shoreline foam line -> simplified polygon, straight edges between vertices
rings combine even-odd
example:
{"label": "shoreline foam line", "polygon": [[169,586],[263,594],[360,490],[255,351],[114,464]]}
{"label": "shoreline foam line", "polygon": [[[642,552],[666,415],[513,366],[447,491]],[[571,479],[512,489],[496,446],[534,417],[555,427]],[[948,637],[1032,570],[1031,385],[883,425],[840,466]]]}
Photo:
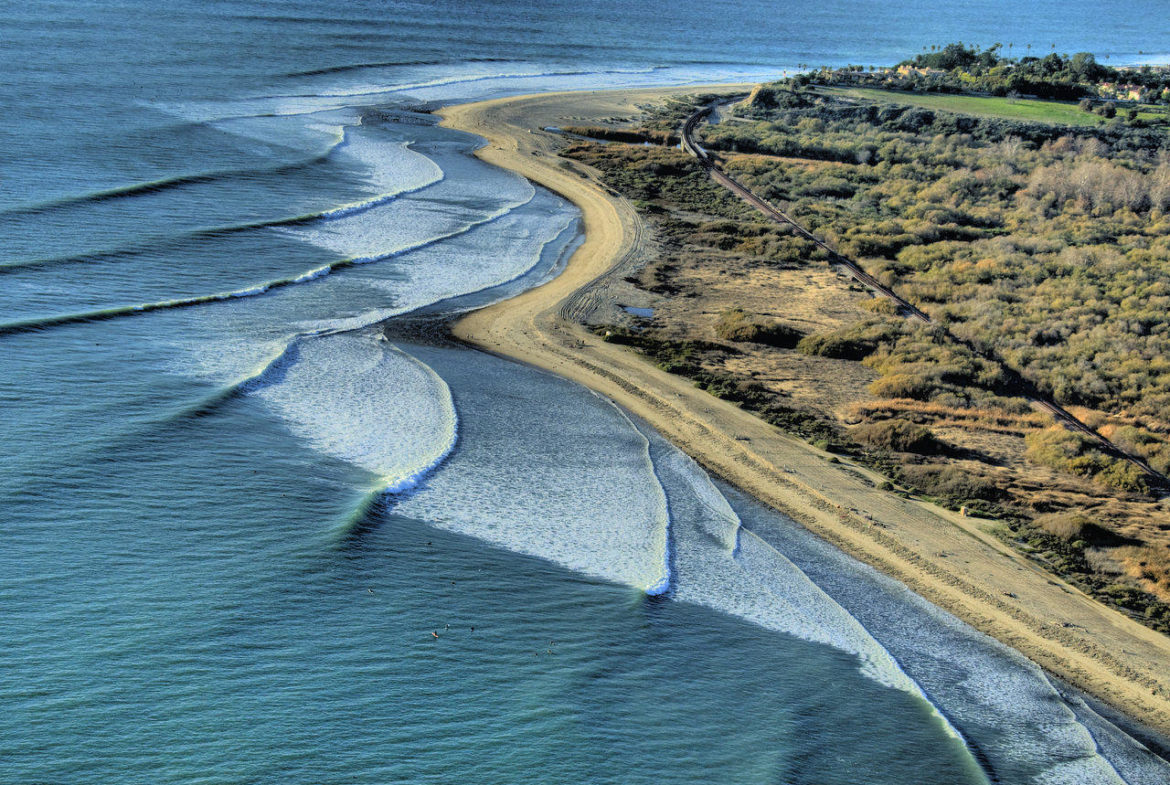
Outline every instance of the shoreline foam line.
{"label": "shoreline foam line", "polygon": [[[455,337],[481,349],[551,371],[604,394],[645,421],[717,475],[784,513],[842,550],[901,582],[920,596],[1013,648],[1067,681],[1165,734],[1170,731],[1170,640],[1087,597],[1057,577],[1042,572],[986,532],[977,521],[875,490],[857,477],[825,462],[823,454],[738,408],[657,369],[627,349],[611,344],[559,315],[560,304],[609,271],[637,243],[637,216],[627,202],[606,194],[596,183],[559,167],[557,140],[538,130],[565,118],[627,116],[649,102],[683,94],[715,91],[743,92],[745,85],[548,93],[447,106],[439,110],[444,126],[485,137],[488,143],[476,152],[480,159],[523,175],[569,199],[582,210],[587,237],[563,273],[551,283],[467,315],[451,326]],[[955,558],[936,558],[944,550]]]}
{"label": "shoreline foam line", "polygon": [[[822,634],[802,634],[801,630],[781,625],[779,631],[814,642],[830,645],[857,657],[863,674],[887,687],[904,691],[923,701],[942,724],[947,733],[963,743],[968,752],[977,758],[971,744],[915,679],[909,675],[894,655],[852,614],[774,545],[755,534],[711,481],[709,474],[690,457],[669,443],[658,433],[652,432],[655,443],[651,458],[657,477],[660,469],[669,473],[699,507],[732,529],[734,541],[729,548],[728,540],[696,520],[688,523],[703,532],[703,538],[715,542],[729,561],[706,565],[708,570],[737,567],[761,581],[762,590],[774,596],[778,587],[768,584],[766,576],[754,570],[742,548],[742,538],[747,537],[777,566],[790,594],[786,598],[794,611],[804,616],[811,610],[828,609],[834,619],[808,617],[807,630],[821,630]],[[744,617],[766,629],[777,629],[762,620]],[[650,425],[630,422],[649,441],[650,437],[642,430]],[[716,598],[712,598],[711,606],[729,613],[730,608],[720,608]],[[679,576],[680,585],[686,578]]]}

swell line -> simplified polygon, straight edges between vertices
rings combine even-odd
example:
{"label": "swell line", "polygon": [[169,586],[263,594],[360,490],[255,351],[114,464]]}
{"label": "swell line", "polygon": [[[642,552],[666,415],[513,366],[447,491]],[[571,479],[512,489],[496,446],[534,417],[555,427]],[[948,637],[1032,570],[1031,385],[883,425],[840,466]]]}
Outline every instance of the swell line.
{"label": "swell line", "polygon": [[336,271],[361,264],[376,263],[419,250],[464,234],[478,227],[495,221],[535,198],[534,190],[527,200],[505,208],[453,231],[392,252],[364,257],[352,257],[323,265],[293,277],[277,279],[233,291],[126,306],[119,306],[91,311],[30,319],[0,324],[0,336],[34,331],[71,324],[106,320],[156,311],[177,309],[242,298],[262,295],[272,291],[316,280]]}
{"label": "swell line", "polygon": [[625,75],[649,74],[666,67],[656,66],[650,68],[634,69],[569,70],[526,72],[508,72],[458,77],[451,77],[400,85],[394,85],[376,89],[364,89],[331,93],[278,94],[258,96],[249,100],[264,100],[298,98],[348,98],[406,92],[421,89],[496,80],[508,80],[528,78],[542,78],[564,76],[580,76],[616,74]]}
{"label": "swell line", "polygon": [[[295,78],[351,72],[359,70],[414,66],[430,66],[447,64],[444,60],[402,60],[400,61],[380,61],[329,66],[300,71],[291,71],[280,75],[284,78]],[[481,57],[483,58],[469,58],[463,62],[508,62],[506,58]]]}
{"label": "swell line", "polygon": [[283,78],[295,78],[346,73],[360,70],[412,66],[440,65],[443,61],[435,60],[414,61],[404,60],[402,61],[380,61],[331,66],[299,71],[290,71],[279,75]]}
{"label": "swell line", "polygon": [[403,85],[391,85],[384,88],[333,93],[278,94],[256,96],[245,100],[256,101],[266,101],[296,99],[333,99],[343,101],[337,104],[325,103],[318,106],[295,109],[244,112],[210,118],[217,122],[274,116],[285,117],[308,115],[352,105],[348,99],[368,99],[372,97],[409,93],[410,91],[496,80],[500,81],[533,78],[625,74],[650,74],[669,67],[661,65],[643,69],[613,69],[539,72],[529,73],[503,73],[439,79]]}
{"label": "swell line", "polygon": [[164,420],[171,422],[207,416],[229,401],[241,395],[271,384],[278,383],[285,370],[296,362],[299,357],[300,342],[310,334],[296,334],[282,348],[247,375],[216,390],[202,399],[181,409],[169,413]]}
{"label": "swell line", "polygon": [[[138,257],[157,250],[179,247],[191,242],[222,237],[269,228],[285,228],[305,225],[319,221],[332,221],[357,215],[407,196],[423,191],[444,181],[447,173],[436,165],[438,172],[432,179],[412,187],[383,193],[367,199],[312,213],[198,229],[174,235],[164,236],[126,247],[37,259],[23,260],[0,264],[0,276],[40,267],[49,267],[76,264],[91,264]],[[404,146],[410,150],[411,143]]]}
{"label": "swell line", "polygon": [[94,204],[142,195],[155,194],[192,185],[223,181],[289,174],[319,165],[327,161],[337,149],[345,145],[346,140],[344,131],[324,152],[303,160],[279,165],[274,167],[260,167],[249,169],[229,169],[198,173],[181,174],[149,181],[129,184],[82,194],[66,196],[31,205],[19,206],[0,211],[0,217],[23,217],[48,213],[58,210],[85,204]]}
{"label": "swell line", "polygon": [[[168,414],[164,419],[168,421],[197,418],[213,413],[217,408],[236,397],[280,381],[279,374],[297,361],[300,342],[305,339],[353,332],[376,326],[397,318],[419,313],[426,313],[447,303],[451,303],[505,286],[528,275],[539,263],[539,259],[532,267],[503,282],[493,283],[476,290],[447,297],[388,315],[380,313],[348,322],[342,326],[329,326],[294,334],[284,347],[249,374],[216,390],[198,401]],[[304,274],[301,278],[310,279],[312,272]],[[558,234],[550,243],[560,238]]]}

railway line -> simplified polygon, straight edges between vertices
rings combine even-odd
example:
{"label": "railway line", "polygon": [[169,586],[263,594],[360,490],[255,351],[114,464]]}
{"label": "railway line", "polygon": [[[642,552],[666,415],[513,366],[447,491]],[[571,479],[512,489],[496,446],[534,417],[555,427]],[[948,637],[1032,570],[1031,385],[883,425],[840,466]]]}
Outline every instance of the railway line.
{"label": "railway line", "polygon": [[732,99],[725,99],[702,108],[687,117],[680,130],[681,143],[684,150],[697,159],[713,179],[770,219],[790,227],[798,235],[815,244],[829,255],[829,263],[840,266],[854,279],[876,294],[891,301],[903,316],[945,332],[948,337],[984,359],[994,363],[1003,369],[1013,392],[1035,403],[1068,428],[1092,439],[1108,454],[1128,462],[1141,470],[1162,490],[1170,489],[1170,478],[1154,469],[1140,457],[1122,449],[1080,420],[1025,379],[1002,359],[953,334],[942,325],[866,272],[854,261],[840,254],[785,213],[757,196],[721,168],[715,158],[696,141],[695,132],[700,123],[717,107],[741,100],[743,95]]}

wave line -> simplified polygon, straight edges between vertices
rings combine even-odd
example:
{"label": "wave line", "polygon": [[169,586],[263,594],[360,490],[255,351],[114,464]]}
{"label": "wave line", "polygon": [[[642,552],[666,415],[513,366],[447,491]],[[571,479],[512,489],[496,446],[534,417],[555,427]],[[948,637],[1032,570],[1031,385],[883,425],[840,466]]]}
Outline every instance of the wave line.
{"label": "wave line", "polygon": [[363,257],[352,257],[318,267],[296,276],[272,280],[232,291],[126,306],[117,306],[93,311],[35,318],[0,324],[0,336],[33,331],[77,323],[99,321],[162,310],[178,309],[235,299],[262,295],[272,291],[316,280],[329,274],[355,265],[375,263],[413,252],[464,234],[478,227],[495,221],[532,200],[536,191],[527,200],[497,211],[455,230],[391,252]]}
{"label": "wave line", "polygon": [[241,179],[288,174],[318,165],[327,161],[334,152],[346,143],[344,131],[324,152],[304,160],[282,164],[272,167],[260,167],[249,169],[230,169],[175,175],[150,181],[129,184],[82,194],[69,195],[30,205],[18,206],[0,211],[0,217],[27,217],[85,204],[93,204],[142,195],[161,193],[172,189],[224,180]]}

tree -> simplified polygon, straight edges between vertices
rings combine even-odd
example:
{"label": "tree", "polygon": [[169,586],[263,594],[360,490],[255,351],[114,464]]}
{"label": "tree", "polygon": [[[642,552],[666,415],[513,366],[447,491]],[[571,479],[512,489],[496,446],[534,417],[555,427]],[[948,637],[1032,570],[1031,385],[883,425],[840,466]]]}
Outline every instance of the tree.
{"label": "tree", "polygon": [[1068,64],[1068,69],[1076,80],[1086,82],[1098,81],[1104,70],[1097,62],[1093,54],[1086,52],[1075,53]]}
{"label": "tree", "polygon": [[1078,107],[1081,111],[1088,112],[1092,113],[1093,109],[1093,101],[1088,98],[1084,98],[1079,102]]}

